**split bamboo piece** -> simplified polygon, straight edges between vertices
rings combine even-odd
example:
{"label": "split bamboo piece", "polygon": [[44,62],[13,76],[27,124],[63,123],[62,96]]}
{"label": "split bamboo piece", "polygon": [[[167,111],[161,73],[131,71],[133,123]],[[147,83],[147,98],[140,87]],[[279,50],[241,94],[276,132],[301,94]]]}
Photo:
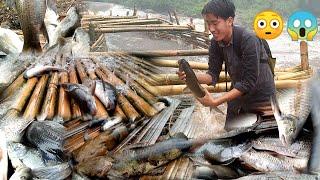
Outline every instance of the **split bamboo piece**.
{"label": "split bamboo piece", "polygon": [[[72,115],[72,119],[74,119],[82,116],[80,115],[82,114],[80,108],[78,104],[75,100],[71,98],[71,103]],[[78,83],[78,80],[76,72],[74,65],[72,65],[69,70],[69,75],[70,83]]]}
{"label": "split bamboo piece", "polygon": [[[118,94],[118,100],[119,104],[123,111],[126,116],[129,120],[133,122],[141,117],[140,115],[135,109],[129,102],[122,94]],[[97,76],[102,80],[110,83],[110,82],[107,75],[99,68],[97,68],[96,71]]]}
{"label": "split bamboo piece", "polygon": [[24,113],[23,116],[26,119],[34,119],[39,111],[40,111],[41,105],[42,100],[45,92],[45,90],[49,76],[50,75],[46,74],[42,76],[36,86],[31,97]]}
{"label": "split bamboo piece", "polygon": [[127,27],[119,28],[107,28],[95,29],[95,32],[104,33],[111,33],[128,32],[132,32],[149,31],[190,31],[190,27],[186,26],[184,26],[179,27],[131,27],[125,28]]}
{"label": "split bamboo piece", "polygon": [[[105,118],[109,117],[109,115],[107,111],[104,106],[96,96],[94,95],[95,102],[97,107],[97,112],[95,116],[97,118]],[[86,72],[80,60],[77,60],[76,63],[76,67],[80,78],[82,83],[83,83],[90,77],[88,77]],[[91,78],[96,79],[96,74],[95,76],[94,72],[90,72],[91,76]]]}
{"label": "split bamboo piece", "polygon": [[[64,119],[64,121],[69,121],[71,119],[71,115],[70,102],[69,97],[67,93],[62,86],[61,88],[60,86],[59,90],[59,94],[58,111],[58,115]],[[60,75],[60,83],[68,83],[68,74],[66,72],[62,72],[58,75]]]}
{"label": "split bamboo piece", "polygon": [[10,96],[14,94],[14,92],[18,90],[22,85],[26,83],[26,80],[23,76],[23,72],[14,82],[3,91],[0,95],[0,102],[1,102],[6,99],[10,97]]}
{"label": "split bamboo piece", "polygon": [[[139,96],[129,89],[126,93],[125,95],[131,103],[133,103],[135,107],[145,114],[145,115],[150,117],[153,116],[158,113],[156,109],[155,109],[146,102]],[[99,64],[102,70],[105,74],[108,74],[110,82],[115,85],[125,85],[125,83],[117,77],[105,66],[101,64]]]}
{"label": "split bamboo piece", "polygon": [[53,119],[54,115],[55,115],[55,111],[57,95],[57,87],[59,80],[59,76],[57,72],[53,72],[55,73],[52,73],[48,86],[48,88],[46,96],[43,104],[42,107],[41,113],[37,116],[37,120],[40,121],[42,121],[46,119]]}
{"label": "split bamboo piece", "polygon": [[38,81],[38,79],[37,77],[33,77],[33,78],[28,79],[26,84],[24,85],[22,90],[21,93],[17,99],[13,104],[12,108],[17,110],[17,111],[21,113],[24,107],[32,93],[32,92]]}

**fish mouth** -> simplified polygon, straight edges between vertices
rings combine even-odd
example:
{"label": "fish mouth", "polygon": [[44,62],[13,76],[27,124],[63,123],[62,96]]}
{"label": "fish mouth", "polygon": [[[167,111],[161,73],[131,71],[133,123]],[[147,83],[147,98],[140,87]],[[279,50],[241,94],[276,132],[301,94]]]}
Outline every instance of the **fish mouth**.
{"label": "fish mouth", "polygon": [[305,28],[300,28],[299,33],[300,37],[305,37],[306,33],[306,32]]}
{"label": "fish mouth", "polygon": [[287,146],[287,147],[291,145],[293,140],[292,138],[284,137],[286,136],[282,135],[281,134],[280,139],[283,145]]}

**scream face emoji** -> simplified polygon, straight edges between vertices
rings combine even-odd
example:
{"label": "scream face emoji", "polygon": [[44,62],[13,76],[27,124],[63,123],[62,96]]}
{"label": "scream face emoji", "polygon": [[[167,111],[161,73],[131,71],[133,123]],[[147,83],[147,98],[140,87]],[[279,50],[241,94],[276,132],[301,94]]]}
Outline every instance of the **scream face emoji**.
{"label": "scream face emoji", "polygon": [[283,29],[283,21],[281,16],[277,13],[273,11],[264,11],[256,15],[253,26],[254,28],[254,30],[257,36],[262,39],[273,39],[277,37],[282,33]]}
{"label": "scream face emoji", "polygon": [[312,41],[318,30],[317,18],[311,13],[306,11],[298,11],[294,13],[289,17],[287,25],[287,30],[293,41],[297,41],[298,39],[303,40]]}

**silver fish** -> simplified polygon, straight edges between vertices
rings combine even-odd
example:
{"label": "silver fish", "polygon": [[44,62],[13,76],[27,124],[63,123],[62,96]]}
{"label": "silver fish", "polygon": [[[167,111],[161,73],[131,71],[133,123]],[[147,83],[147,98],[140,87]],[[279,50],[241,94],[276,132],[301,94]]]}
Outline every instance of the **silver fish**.
{"label": "silver fish", "polygon": [[11,176],[9,180],[31,180],[32,178],[31,169],[27,167],[23,166],[19,166],[16,170],[14,174]]}
{"label": "silver fish", "polygon": [[[40,152],[36,149],[29,147],[26,146],[20,143],[9,142],[8,145],[8,153],[11,160],[16,159],[20,160],[23,164],[25,166],[31,169],[40,168],[40,167],[44,167],[45,165],[42,159]],[[19,166],[19,164],[16,165]]]}
{"label": "silver fish", "polygon": [[31,68],[24,72],[24,75],[23,73],[24,78],[28,79],[36,76],[39,76],[45,73],[53,71],[67,71],[64,69],[59,67],[46,65],[38,65],[36,66],[32,68]]}
{"label": "silver fish", "polygon": [[48,48],[54,45],[54,42],[59,42],[57,41],[58,37],[54,35],[56,34],[55,33],[56,29],[59,23],[58,19],[59,17],[58,12],[57,14],[57,9],[55,0],[48,0],[47,3],[47,7],[44,19],[44,23],[46,28],[48,44],[47,43],[47,48]]}
{"label": "silver fish", "polygon": [[69,164],[67,163],[64,163],[60,164],[52,166],[37,168],[32,170],[32,172],[33,176],[40,179],[57,180],[61,180],[65,179],[71,175],[72,171],[72,170]]}
{"label": "silver fish", "polygon": [[62,160],[62,152],[64,139],[64,135],[67,133],[62,125],[52,121],[35,121],[27,128],[26,133],[26,137],[28,141],[39,149],[41,153],[42,157],[46,164],[51,163],[61,162]]}
{"label": "silver fish", "polygon": [[236,179],[239,180],[317,180],[320,178],[316,175],[306,174],[295,173],[289,172],[285,172],[285,171],[283,172],[274,172],[266,174],[259,174],[244,176],[240,178]]}
{"label": "silver fish", "polygon": [[203,166],[197,166],[194,171],[192,177],[198,179],[233,179],[239,177],[237,173],[233,170],[227,166],[217,165],[205,165]]}
{"label": "silver fish", "polygon": [[260,137],[257,139],[252,141],[253,145],[253,148],[259,150],[263,150],[272,151],[277,153],[283,155],[296,158],[308,158],[310,154],[312,143],[311,139],[305,139],[307,138],[299,139],[289,146],[285,146],[283,145],[278,137],[267,136],[265,137]]}
{"label": "silver fish", "polygon": [[278,104],[275,98],[271,98],[271,103],[275,118],[278,126],[279,136],[280,139],[283,144],[288,146],[292,144],[301,130],[306,121],[307,118],[311,111],[311,92],[310,87],[308,81],[307,83],[299,84],[297,88],[290,89],[284,90],[278,98]]}
{"label": "silver fish", "polygon": [[99,80],[96,80],[95,94],[98,98],[104,105],[108,111],[112,111],[115,109],[117,102],[117,97],[116,88],[112,85],[110,83]]}
{"label": "silver fish", "polygon": [[0,26],[0,51],[1,51],[7,54],[18,53],[20,53],[21,52],[23,47],[23,43],[22,41],[16,33],[9,29],[1,28]]}
{"label": "silver fish", "polygon": [[294,172],[303,171],[307,167],[308,159],[309,158],[302,158],[304,159],[297,158],[293,158],[282,156],[278,156],[276,157],[266,152],[258,152],[252,149],[251,150],[245,153],[240,156],[240,160],[244,162],[245,164],[250,166],[259,171],[264,172],[286,171]]}
{"label": "silver fish", "polygon": [[1,131],[0,132],[0,179],[6,180],[7,179],[8,167],[8,159],[7,150],[5,134]]}

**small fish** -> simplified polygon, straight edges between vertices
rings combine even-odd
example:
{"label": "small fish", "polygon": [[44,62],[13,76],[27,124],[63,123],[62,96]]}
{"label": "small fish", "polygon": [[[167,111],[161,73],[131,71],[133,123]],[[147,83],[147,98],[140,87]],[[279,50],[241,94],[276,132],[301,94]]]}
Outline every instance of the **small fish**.
{"label": "small fish", "polygon": [[63,148],[64,136],[66,133],[64,126],[55,122],[51,121],[35,121],[28,127],[25,134],[26,138],[31,144],[35,146],[40,150],[42,157],[46,164],[51,163],[61,162],[63,158],[62,152]]}
{"label": "small fish", "polygon": [[72,170],[69,164],[66,162],[67,163],[56,164],[58,165],[44,167],[38,168],[32,170],[33,177],[35,177],[40,179],[57,180],[62,180],[67,178],[71,175],[72,171]]}
{"label": "small fish", "polygon": [[272,151],[277,153],[283,155],[296,158],[308,158],[310,154],[312,143],[311,139],[305,139],[307,138],[299,139],[289,146],[285,146],[283,145],[278,137],[266,136],[264,136],[252,141],[253,145],[253,148],[259,150],[263,150]]}
{"label": "small fish", "polygon": [[258,152],[252,149],[251,150],[245,153],[240,156],[240,160],[244,162],[245,164],[250,166],[259,171],[263,172],[267,172],[284,171],[297,172],[305,170],[307,166],[308,158],[302,158],[304,159],[296,158],[292,158],[284,156],[278,156],[276,157],[266,152]]}
{"label": "small fish", "polygon": [[[204,88],[200,85],[196,76],[194,72],[188,62],[184,59],[180,59],[178,62],[179,66],[179,71],[184,71],[186,74],[186,84],[187,86],[196,97],[201,98],[205,96],[205,92]],[[210,109],[213,109],[219,113],[224,114],[222,110],[221,110],[217,107],[215,107]]]}
{"label": "small fish", "polygon": [[115,108],[117,103],[117,94],[116,89],[114,86],[107,82],[100,80],[96,80],[95,94],[98,98],[104,105],[108,111],[114,111]]}
{"label": "small fish", "polygon": [[14,166],[19,166],[19,160],[25,166],[31,169],[33,169],[43,167],[45,166],[44,162],[40,153],[38,150],[30,147],[28,147],[20,143],[9,142],[8,145],[8,150],[9,158],[10,158],[12,162],[16,162],[18,163],[13,163]]}
{"label": "small fish", "polygon": [[30,168],[23,166],[19,166],[15,171],[15,173],[11,176],[9,180],[31,180],[33,179],[32,174],[32,170]]}
{"label": "small fish", "polygon": [[61,84],[60,84],[70,95],[73,99],[77,101],[80,107],[87,111],[92,115],[95,115],[97,112],[97,108],[94,97],[93,98],[92,92],[87,86],[80,84],[67,83],[63,83]]}
{"label": "small fish", "polygon": [[66,71],[65,69],[54,66],[50,66],[46,65],[47,66],[42,65],[38,65],[34,67],[29,69],[28,70],[24,72],[23,77],[27,79],[34,77],[39,76],[45,73],[53,71]]}
{"label": "small fish", "polygon": [[277,102],[275,98],[271,98],[271,103],[274,114],[278,126],[279,136],[282,143],[287,146],[291,145],[294,141],[301,130],[307,119],[311,111],[311,90],[308,82],[303,84],[299,84],[297,88],[289,89],[282,92],[280,97],[279,97]]}

